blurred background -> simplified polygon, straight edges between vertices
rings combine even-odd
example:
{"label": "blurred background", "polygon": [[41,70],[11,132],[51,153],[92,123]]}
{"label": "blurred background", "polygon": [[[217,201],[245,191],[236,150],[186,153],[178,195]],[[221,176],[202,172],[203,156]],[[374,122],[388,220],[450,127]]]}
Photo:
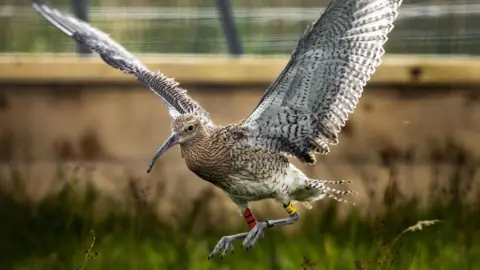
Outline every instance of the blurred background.
{"label": "blurred background", "polygon": [[[146,168],[156,150],[170,133],[171,118],[160,99],[132,78],[109,66],[64,35],[35,12],[28,1],[0,0],[0,269],[369,269],[480,269],[480,173],[480,91],[480,0],[404,0],[388,42],[382,64],[366,87],[360,103],[340,135],[340,145],[331,148],[329,156],[319,156],[317,165],[307,166],[292,161],[311,178],[331,180],[350,179],[360,195],[351,199],[358,205],[339,204],[330,200],[318,201],[311,210],[297,205],[302,218],[293,226],[270,229],[251,251],[247,252],[236,243],[236,251],[223,259],[207,260],[207,256],[222,236],[248,230],[234,204],[220,190],[201,180],[187,169],[177,148],[166,153],[148,175]],[[329,0],[245,0],[50,0],[54,6],[74,14],[110,35],[152,69],[174,78],[209,111],[217,124],[235,123],[249,115],[269,85],[283,69],[306,26],[318,18]],[[251,204],[258,220],[285,217],[281,205],[268,200]]]}

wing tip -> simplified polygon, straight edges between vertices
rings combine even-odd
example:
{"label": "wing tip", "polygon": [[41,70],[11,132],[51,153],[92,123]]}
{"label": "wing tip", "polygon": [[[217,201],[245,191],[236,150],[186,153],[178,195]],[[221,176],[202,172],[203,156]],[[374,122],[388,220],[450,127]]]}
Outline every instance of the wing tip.
{"label": "wing tip", "polygon": [[72,15],[64,13],[52,6],[45,0],[30,0],[33,8],[48,21],[57,28],[65,34],[73,38],[75,31],[66,25],[61,21],[67,18]]}
{"label": "wing tip", "polygon": [[50,6],[48,2],[44,0],[30,0],[32,6],[40,8],[42,8],[42,6],[45,6],[50,7]]}

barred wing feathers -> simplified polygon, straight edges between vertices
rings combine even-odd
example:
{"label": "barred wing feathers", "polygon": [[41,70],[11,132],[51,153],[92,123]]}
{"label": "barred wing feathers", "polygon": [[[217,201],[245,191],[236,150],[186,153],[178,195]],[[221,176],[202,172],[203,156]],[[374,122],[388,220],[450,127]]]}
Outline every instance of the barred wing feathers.
{"label": "barred wing feathers", "polygon": [[381,61],[381,57],[384,53],[383,45],[387,40],[387,35],[393,28],[393,23],[397,16],[397,10],[403,0],[332,0],[320,18],[304,33],[285,68],[276,80],[272,83],[251,115],[242,123],[248,144],[286,153],[295,156],[305,163],[315,163],[314,153],[328,154],[330,145],[338,144],[338,135],[356,106],[361,95],[363,88]]}
{"label": "barred wing feathers", "polygon": [[204,117],[209,124],[211,120],[208,113],[200,105],[189,97],[184,89],[180,88],[175,80],[167,77],[161,73],[151,71],[123,47],[111,38],[105,33],[74,17],[69,14],[63,13],[49,4],[42,0],[31,0],[33,8],[52,24],[64,33],[79,42],[85,45],[93,51],[99,54],[104,61],[111,66],[135,77],[146,86],[157,94],[164,102],[171,116],[176,117],[183,114],[189,113]]}

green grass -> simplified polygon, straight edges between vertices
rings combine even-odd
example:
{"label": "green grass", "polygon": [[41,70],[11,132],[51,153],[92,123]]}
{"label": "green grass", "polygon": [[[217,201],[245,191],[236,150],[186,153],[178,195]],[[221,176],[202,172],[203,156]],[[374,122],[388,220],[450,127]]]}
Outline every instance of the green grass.
{"label": "green grass", "polygon": [[[12,176],[15,184],[8,192],[4,188],[0,195],[0,269],[199,269],[412,269],[480,269],[480,212],[477,206],[466,206],[453,196],[442,195],[432,199],[429,207],[421,209],[415,201],[395,204],[375,222],[364,219],[354,212],[340,222],[336,216],[338,204],[326,202],[316,204],[320,211],[301,211],[303,223],[295,225],[298,230],[294,235],[286,235],[278,228],[270,229],[251,251],[247,252],[240,247],[240,241],[235,244],[236,251],[222,260],[218,257],[207,261],[207,256],[222,235],[244,231],[247,227],[229,228],[221,227],[208,229],[208,217],[202,209],[201,201],[208,200],[208,193],[201,196],[185,218],[176,218],[171,226],[158,221],[149,205],[137,200],[133,214],[110,214],[102,216],[95,215],[95,199],[99,195],[91,188],[80,194],[73,184],[67,186],[58,194],[35,204],[27,198],[22,181]],[[420,231],[404,230],[422,220],[437,220],[442,221]]]}

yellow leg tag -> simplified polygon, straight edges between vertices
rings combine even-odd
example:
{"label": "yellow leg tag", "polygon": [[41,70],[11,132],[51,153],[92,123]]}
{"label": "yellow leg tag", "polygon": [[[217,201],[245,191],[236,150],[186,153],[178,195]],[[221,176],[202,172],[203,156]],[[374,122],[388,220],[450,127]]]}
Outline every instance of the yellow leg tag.
{"label": "yellow leg tag", "polygon": [[296,213],[296,209],[292,202],[291,202],[286,206],[284,206],[285,209],[287,213],[291,216],[295,214]]}

